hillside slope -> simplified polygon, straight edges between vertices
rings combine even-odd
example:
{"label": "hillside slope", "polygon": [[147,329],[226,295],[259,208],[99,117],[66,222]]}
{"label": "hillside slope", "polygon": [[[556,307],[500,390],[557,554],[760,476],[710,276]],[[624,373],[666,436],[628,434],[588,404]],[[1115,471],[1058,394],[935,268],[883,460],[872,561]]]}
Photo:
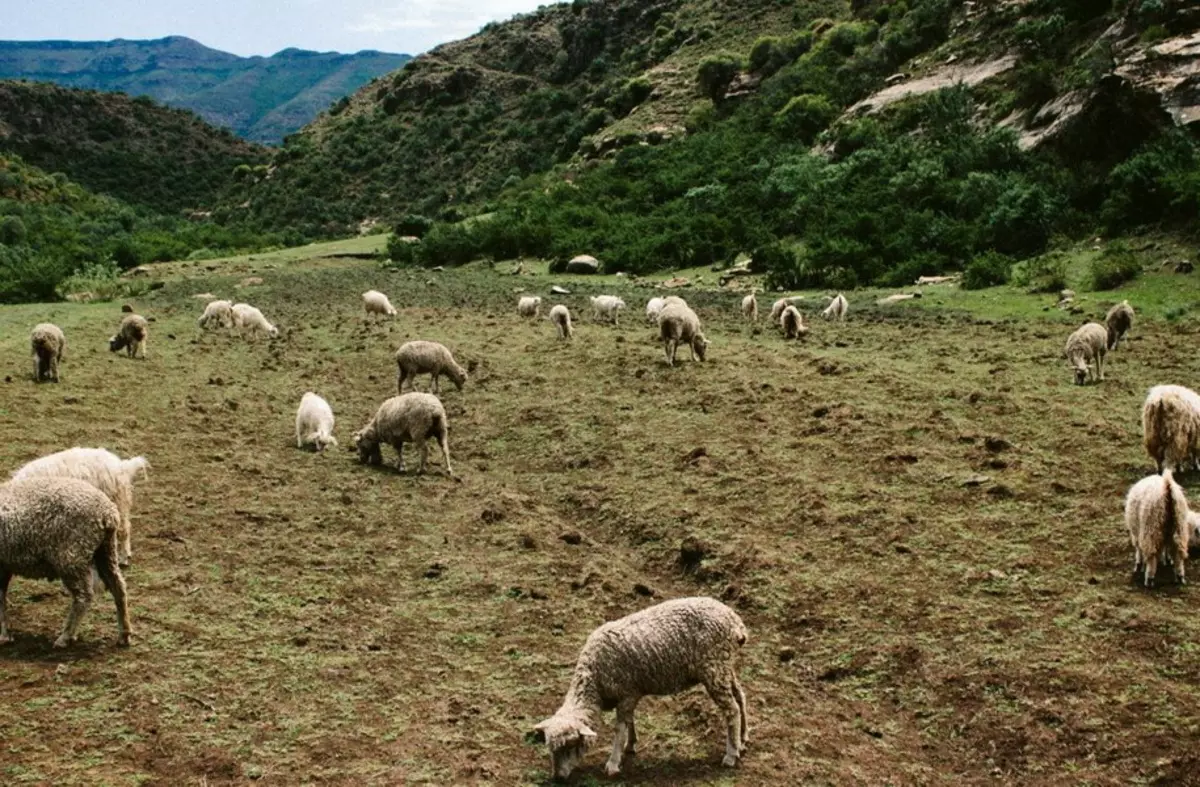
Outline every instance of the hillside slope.
{"label": "hillside slope", "polygon": [[352,54],[287,49],[269,57],[242,57],[212,49],[185,37],[173,36],[150,41],[119,40],[99,42],[48,41],[0,41],[0,79],[25,79],[55,83],[66,86],[149,96],[170,106],[192,110],[211,124],[230,128],[243,138],[272,144],[305,125],[336,100],[351,93],[375,77],[396,70],[411,57],[367,50]]}

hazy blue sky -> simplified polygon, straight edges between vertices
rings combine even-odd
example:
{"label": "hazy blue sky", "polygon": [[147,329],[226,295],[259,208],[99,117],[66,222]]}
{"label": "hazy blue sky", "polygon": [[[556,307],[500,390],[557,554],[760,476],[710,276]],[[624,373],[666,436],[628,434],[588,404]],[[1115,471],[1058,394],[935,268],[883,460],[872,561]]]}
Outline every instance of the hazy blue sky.
{"label": "hazy blue sky", "polygon": [[326,51],[352,52],[364,49],[417,54],[441,43],[469,36],[490,21],[507,19],[515,14],[534,10],[547,0],[272,0],[0,0],[0,40],[65,39],[69,40],[146,39],[182,34],[211,47],[243,55],[268,55],[288,47]]}

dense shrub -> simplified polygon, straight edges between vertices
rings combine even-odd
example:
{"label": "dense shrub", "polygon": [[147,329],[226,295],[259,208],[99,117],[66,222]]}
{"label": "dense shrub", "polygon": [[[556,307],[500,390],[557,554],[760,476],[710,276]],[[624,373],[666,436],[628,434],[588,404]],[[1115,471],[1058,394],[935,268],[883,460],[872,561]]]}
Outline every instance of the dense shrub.
{"label": "dense shrub", "polygon": [[699,65],[697,75],[697,83],[700,90],[704,95],[716,102],[720,101],[741,68],[741,61],[737,56],[727,53],[721,53],[704,58]]}
{"label": "dense shrub", "polygon": [[1102,222],[1112,231],[1156,224],[1192,223],[1200,213],[1200,145],[1182,131],[1173,131],[1152,142],[1132,157],[1114,168],[1108,178],[1107,189],[1108,195],[1101,209]]}
{"label": "dense shrub", "polygon": [[963,289],[972,290],[981,289],[1006,284],[1009,279],[1012,266],[1012,259],[1004,255],[993,252],[987,252],[974,258],[963,271],[962,284]]}
{"label": "dense shrub", "polygon": [[55,257],[38,255],[28,248],[8,246],[0,246],[0,303],[12,303],[54,300],[56,296],[56,287],[70,271],[67,261]]}
{"label": "dense shrub", "polygon": [[1060,253],[1051,253],[1027,260],[1013,267],[1011,276],[1013,283],[1035,293],[1057,293],[1067,287],[1068,260]]}
{"label": "dense shrub", "polygon": [[425,216],[410,213],[403,216],[395,222],[393,229],[394,235],[404,236],[423,237],[433,225],[433,221]]}
{"label": "dense shrub", "polygon": [[805,143],[809,143],[837,116],[837,111],[824,96],[805,94],[793,98],[775,114],[773,125],[775,131],[781,135],[795,138]]}
{"label": "dense shrub", "polygon": [[1091,262],[1089,273],[1091,288],[1095,290],[1108,290],[1115,289],[1123,284],[1140,276],[1142,269],[1137,257],[1127,246],[1121,243],[1113,243]]}

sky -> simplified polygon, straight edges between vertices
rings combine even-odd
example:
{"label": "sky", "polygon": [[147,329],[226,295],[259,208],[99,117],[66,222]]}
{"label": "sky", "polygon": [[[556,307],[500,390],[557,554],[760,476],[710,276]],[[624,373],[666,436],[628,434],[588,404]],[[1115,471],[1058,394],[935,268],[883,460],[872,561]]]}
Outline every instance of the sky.
{"label": "sky", "polygon": [[273,54],[286,47],[348,53],[368,49],[397,53],[418,54],[445,42],[467,37],[489,22],[506,20],[515,14],[532,11],[549,0],[0,0],[0,40],[68,40],[149,39],[175,35],[187,36],[207,46],[243,56]]}

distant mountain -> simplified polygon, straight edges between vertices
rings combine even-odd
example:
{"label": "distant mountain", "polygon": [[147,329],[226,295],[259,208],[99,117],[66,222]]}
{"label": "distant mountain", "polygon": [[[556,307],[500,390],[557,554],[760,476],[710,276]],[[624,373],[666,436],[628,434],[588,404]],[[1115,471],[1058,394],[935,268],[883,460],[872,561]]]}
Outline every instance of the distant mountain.
{"label": "distant mountain", "polygon": [[353,54],[286,49],[270,57],[242,57],[209,48],[187,37],[174,36],[150,41],[115,40],[104,42],[46,41],[0,41],[0,79],[24,79],[105,91],[123,91],[133,96],[146,95],[168,105],[192,110],[214,125],[227,127],[246,139],[273,144],[308,123],[337,100],[352,93],[376,77],[396,70],[412,58],[407,55],[366,50]]}

